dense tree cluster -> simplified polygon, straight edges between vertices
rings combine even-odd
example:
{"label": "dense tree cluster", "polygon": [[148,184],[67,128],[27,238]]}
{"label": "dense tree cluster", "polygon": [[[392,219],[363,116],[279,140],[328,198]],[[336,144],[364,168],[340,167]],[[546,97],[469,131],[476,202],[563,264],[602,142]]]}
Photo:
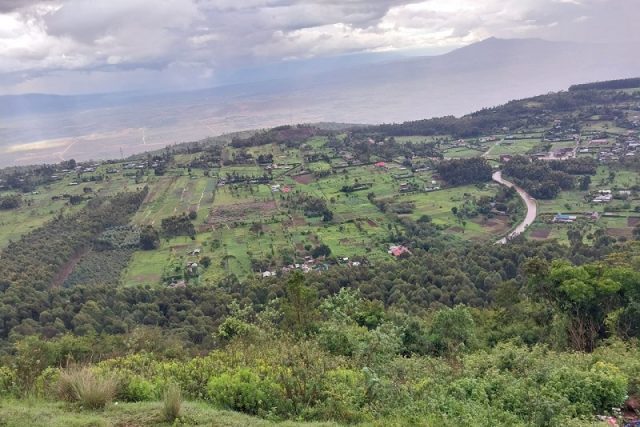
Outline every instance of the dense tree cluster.
{"label": "dense tree cluster", "polygon": [[15,209],[19,208],[22,204],[22,197],[17,194],[11,194],[13,195],[0,196],[0,210],[8,210]]}
{"label": "dense tree cluster", "polygon": [[191,219],[186,213],[180,215],[176,215],[162,219],[161,224],[161,228],[163,236],[167,237],[184,236],[195,237],[196,231]]}
{"label": "dense tree cluster", "polygon": [[[0,266],[0,338],[7,338],[14,327],[23,324],[37,324],[45,307],[52,303],[50,299],[51,287],[57,285],[56,276],[63,270],[65,265],[90,244],[93,238],[110,228],[128,224],[131,215],[135,213],[147,192],[147,188],[134,193],[122,193],[108,199],[97,198],[90,201],[86,208],[71,216],[60,216],[44,226],[24,236],[18,241],[10,243],[3,251]],[[58,310],[64,310],[64,304],[54,303]]]}
{"label": "dense tree cluster", "polygon": [[438,163],[437,172],[444,181],[451,185],[462,185],[486,182],[491,180],[492,172],[492,167],[484,158],[470,158],[468,159],[460,159],[448,160]]}
{"label": "dense tree cluster", "polygon": [[231,142],[231,147],[239,148],[272,144],[284,144],[293,147],[297,147],[313,136],[326,134],[326,132],[314,127],[307,125],[300,125],[294,126],[286,125],[259,132],[247,138],[234,137]]}
{"label": "dense tree cluster", "polygon": [[503,166],[503,172],[507,178],[512,180],[518,185],[525,189],[529,194],[535,198],[544,199],[552,199],[556,197],[561,190],[569,190],[574,188],[575,184],[575,180],[573,176],[566,172],[553,169],[549,162],[538,160],[532,160],[523,156],[516,156]]}

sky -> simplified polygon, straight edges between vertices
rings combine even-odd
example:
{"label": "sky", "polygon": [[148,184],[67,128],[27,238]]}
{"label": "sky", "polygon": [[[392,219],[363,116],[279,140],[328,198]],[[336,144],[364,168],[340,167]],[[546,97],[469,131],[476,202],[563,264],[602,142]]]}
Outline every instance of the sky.
{"label": "sky", "polygon": [[262,68],[270,64],[291,64],[357,54],[418,52],[436,54],[492,37],[507,38],[537,37],[548,40],[615,43],[640,41],[640,0],[0,0],[0,94],[43,93],[70,94],[127,91],[165,91],[203,88],[228,83],[236,71],[248,69],[259,81]]}

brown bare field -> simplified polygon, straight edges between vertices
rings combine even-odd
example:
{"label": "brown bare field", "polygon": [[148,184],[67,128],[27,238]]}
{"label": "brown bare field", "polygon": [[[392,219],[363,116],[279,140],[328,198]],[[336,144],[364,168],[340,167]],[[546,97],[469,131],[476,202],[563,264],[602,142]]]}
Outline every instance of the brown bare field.
{"label": "brown bare field", "polygon": [[315,181],[314,176],[311,174],[304,174],[300,175],[297,175],[292,177],[295,181],[301,184],[307,185],[308,184]]}
{"label": "brown bare field", "polygon": [[269,201],[267,202],[255,202],[243,203],[232,205],[227,205],[215,208],[211,210],[206,222],[209,224],[216,224],[230,221],[239,220],[246,218],[248,214],[255,212],[260,212],[265,213],[273,211],[277,209],[276,201]]}
{"label": "brown bare field", "polygon": [[639,224],[640,224],[640,217],[628,217],[627,220],[627,226],[630,227],[634,227]]}
{"label": "brown bare field", "polygon": [[534,239],[547,239],[551,232],[551,229],[544,228],[542,229],[537,229],[531,232],[530,236]]}
{"label": "brown bare field", "polygon": [[607,228],[606,230],[608,235],[614,237],[626,237],[628,238],[632,236],[632,230],[629,228]]}
{"label": "brown bare field", "polygon": [[509,229],[509,223],[507,217],[498,216],[490,219],[481,218],[479,219],[474,219],[471,221],[481,226],[491,233],[495,233],[497,234],[505,232]]}

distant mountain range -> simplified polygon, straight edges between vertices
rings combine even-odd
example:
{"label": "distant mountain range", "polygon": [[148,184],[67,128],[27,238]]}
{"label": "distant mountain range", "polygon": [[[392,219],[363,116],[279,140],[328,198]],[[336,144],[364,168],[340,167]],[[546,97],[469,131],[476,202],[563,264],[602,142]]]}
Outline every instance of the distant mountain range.
{"label": "distant mountain range", "polygon": [[268,73],[269,80],[243,83],[199,91],[156,94],[117,94],[73,96],[37,95],[0,96],[0,165],[55,161],[72,157],[79,159],[115,157],[155,148],[171,143],[192,140],[232,131],[273,126],[286,123],[313,122],[387,123],[446,115],[460,115],[515,99],[563,89],[577,83],[640,76],[640,46],[552,42],[535,39],[490,39],[438,56],[402,58],[384,56],[376,60],[345,61],[343,66],[335,62],[316,74],[305,67]]}

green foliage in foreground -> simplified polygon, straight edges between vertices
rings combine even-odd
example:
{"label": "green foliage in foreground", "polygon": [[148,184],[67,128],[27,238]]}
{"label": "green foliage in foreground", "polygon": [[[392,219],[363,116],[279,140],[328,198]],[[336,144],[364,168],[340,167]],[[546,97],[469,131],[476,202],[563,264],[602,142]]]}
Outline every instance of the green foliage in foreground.
{"label": "green foliage in foreground", "polygon": [[[560,353],[541,347],[529,348],[503,344],[491,350],[471,353],[456,361],[427,357],[390,357],[383,363],[364,366],[362,362],[331,355],[311,341],[298,342],[285,336],[276,341],[266,337],[252,344],[236,341],[225,350],[185,361],[158,360],[152,354],[138,354],[101,363],[91,369],[101,378],[118,378],[121,390],[117,404],[108,405],[106,412],[90,412],[75,404],[63,406],[48,402],[39,404],[33,410],[25,411],[26,402],[0,405],[0,417],[4,420],[23,420],[39,426],[37,412],[55,410],[68,425],[88,425],[90,419],[98,425],[112,425],[113,419],[123,420],[128,408],[147,408],[142,419],[127,425],[161,425],[166,416],[162,404],[119,406],[126,400],[158,401],[158,394],[175,383],[185,390],[188,398],[199,401],[197,407],[211,414],[213,408],[239,411],[273,420],[290,419],[316,421],[331,420],[346,424],[453,425],[509,426],[526,425],[587,425],[593,421],[592,414],[609,412],[612,407],[618,407],[625,398],[629,384],[640,379],[640,351],[615,342],[592,354]],[[48,371],[39,380],[41,396],[51,396],[47,391],[58,384],[59,373]],[[182,404],[180,419],[188,420],[187,425],[198,425],[193,404]],[[130,395],[131,385],[146,381],[153,393]],[[251,425],[259,425],[258,420],[252,418]]]}
{"label": "green foliage in foreground", "polygon": [[[315,307],[310,299],[299,298],[306,286],[294,277],[290,282],[291,296],[284,312],[271,307],[258,314],[238,306],[220,327],[219,348],[203,356],[170,358],[146,352],[138,352],[105,360],[78,371],[79,376],[69,378],[69,370],[50,367],[40,371],[31,382],[20,379],[26,374],[35,375],[28,369],[35,343],[24,343],[14,360],[16,366],[0,368],[0,394],[8,397],[23,395],[19,384],[32,384],[28,392],[34,396],[68,400],[73,408],[102,407],[83,401],[74,384],[80,381],[90,396],[105,384],[115,384],[115,402],[160,401],[176,386],[187,400],[205,403],[212,408],[236,411],[270,420],[331,421],[347,424],[418,425],[545,426],[590,424],[596,414],[611,413],[612,408],[619,408],[629,394],[638,394],[640,381],[640,350],[635,342],[624,342],[614,339],[602,344],[591,353],[556,351],[544,345],[527,346],[506,342],[490,347],[483,345],[480,338],[484,333],[474,318],[479,314],[463,306],[436,311],[426,321],[417,323],[399,313],[387,312],[351,291],[343,290]],[[161,419],[149,419],[150,425],[168,418],[161,407]],[[306,313],[305,321],[299,322],[299,312]],[[184,417],[190,410],[179,410]]]}

